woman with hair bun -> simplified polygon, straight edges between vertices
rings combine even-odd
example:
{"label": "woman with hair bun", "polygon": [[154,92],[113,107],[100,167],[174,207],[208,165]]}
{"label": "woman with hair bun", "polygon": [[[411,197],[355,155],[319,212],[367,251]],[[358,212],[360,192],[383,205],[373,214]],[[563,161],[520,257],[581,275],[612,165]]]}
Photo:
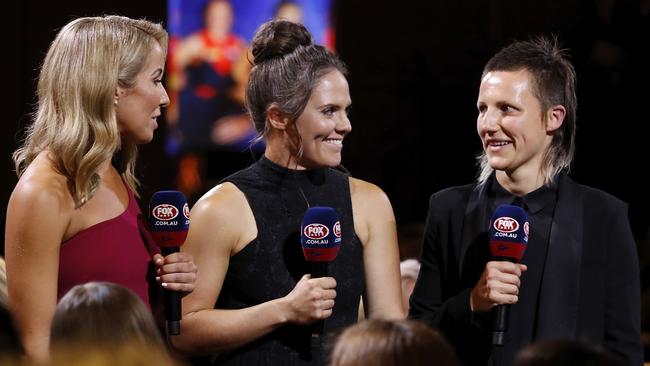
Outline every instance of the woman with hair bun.
{"label": "woman with hair bun", "polygon": [[[200,273],[194,292],[184,299],[183,330],[174,340],[175,347],[189,354],[218,354],[209,361],[214,364],[271,364],[275,365],[326,364],[326,352],[323,348],[323,338],[357,321],[359,299],[364,292],[369,318],[404,318],[400,295],[399,259],[394,217],[390,203],[384,192],[374,185],[351,177],[340,165],[343,140],[352,129],[348,115],[351,102],[344,63],[323,47],[313,44],[311,35],[302,25],[283,20],[272,20],[260,26],[252,43],[254,62],[247,88],[247,109],[259,134],[266,140],[266,152],[260,160],[248,168],[234,174],[203,196],[192,209],[192,226],[183,250],[196,258]],[[329,277],[311,278],[301,250],[299,236],[300,224],[305,211],[311,206],[327,206],[335,208],[339,216],[344,240],[336,259],[328,265]],[[323,335],[312,334],[311,324],[324,319]]]}

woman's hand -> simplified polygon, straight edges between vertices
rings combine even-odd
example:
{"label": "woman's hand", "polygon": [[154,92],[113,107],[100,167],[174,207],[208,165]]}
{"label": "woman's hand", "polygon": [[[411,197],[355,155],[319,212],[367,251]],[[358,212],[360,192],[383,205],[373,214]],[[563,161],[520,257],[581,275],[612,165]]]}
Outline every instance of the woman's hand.
{"label": "woman's hand", "polygon": [[164,288],[173,291],[183,292],[183,296],[192,292],[197,278],[197,267],[194,262],[192,255],[182,252],[176,252],[168,255],[164,257],[160,254],[154,254],[153,259],[156,269],[156,281]]}
{"label": "woman's hand", "polygon": [[284,297],[288,309],[287,318],[289,322],[300,324],[309,324],[319,320],[327,318],[331,316],[334,305],[334,300],[336,296],[336,281],[333,277],[312,278],[309,274],[305,274],[290,293]]}

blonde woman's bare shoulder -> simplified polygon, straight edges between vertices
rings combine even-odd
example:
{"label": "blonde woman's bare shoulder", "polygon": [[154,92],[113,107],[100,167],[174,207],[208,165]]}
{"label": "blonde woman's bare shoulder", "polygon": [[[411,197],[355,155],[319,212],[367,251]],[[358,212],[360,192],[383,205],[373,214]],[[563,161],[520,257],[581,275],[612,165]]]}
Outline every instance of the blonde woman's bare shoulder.
{"label": "blonde woman's bare shoulder", "polygon": [[20,208],[42,208],[54,215],[71,214],[75,207],[73,198],[69,188],[69,183],[67,178],[56,170],[53,163],[46,152],[41,152],[25,170],[16,185],[11,196],[10,205],[18,204]]}

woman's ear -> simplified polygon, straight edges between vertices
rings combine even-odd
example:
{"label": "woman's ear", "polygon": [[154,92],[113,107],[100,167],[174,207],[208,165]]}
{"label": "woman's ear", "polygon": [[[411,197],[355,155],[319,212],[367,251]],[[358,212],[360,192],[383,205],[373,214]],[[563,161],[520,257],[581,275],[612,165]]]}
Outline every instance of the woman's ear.
{"label": "woman's ear", "polygon": [[546,132],[551,133],[555,131],[561,127],[563,123],[564,119],[566,115],[566,110],[564,106],[560,105],[557,105],[550,108],[546,116]]}
{"label": "woman's ear", "polygon": [[122,93],[123,95],[123,89],[118,86],[119,87],[116,87],[114,98],[114,105],[115,107],[118,103],[119,98]]}
{"label": "woman's ear", "polygon": [[286,117],[274,103],[267,110],[267,119],[268,121],[274,129],[283,130],[287,130],[290,120],[287,116]]}

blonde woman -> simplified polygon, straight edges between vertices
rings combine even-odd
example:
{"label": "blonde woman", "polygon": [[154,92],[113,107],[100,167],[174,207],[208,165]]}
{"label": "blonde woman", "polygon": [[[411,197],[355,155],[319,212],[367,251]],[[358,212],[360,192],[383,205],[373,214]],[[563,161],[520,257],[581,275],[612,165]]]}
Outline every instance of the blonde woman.
{"label": "blonde woman", "polygon": [[[47,360],[51,323],[58,299],[76,284],[92,281],[110,281],[131,289],[149,306],[155,305],[149,297],[150,284],[156,281],[168,289],[189,292],[193,291],[196,269],[191,256],[183,252],[163,257],[153,248],[145,245],[138,231],[137,217],[140,212],[135,199],[138,183],[134,173],[138,144],[151,142],[162,108],[170,102],[161,81],[167,49],[167,33],[159,24],[117,16],[77,18],[62,28],[51,45],[43,63],[38,82],[38,106],[24,143],[13,155],[17,171],[20,178],[9,200],[5,241],[9,298],[27,355],[34,360]],[[157,274],[154,280],[147,270],[153,258]]]}

